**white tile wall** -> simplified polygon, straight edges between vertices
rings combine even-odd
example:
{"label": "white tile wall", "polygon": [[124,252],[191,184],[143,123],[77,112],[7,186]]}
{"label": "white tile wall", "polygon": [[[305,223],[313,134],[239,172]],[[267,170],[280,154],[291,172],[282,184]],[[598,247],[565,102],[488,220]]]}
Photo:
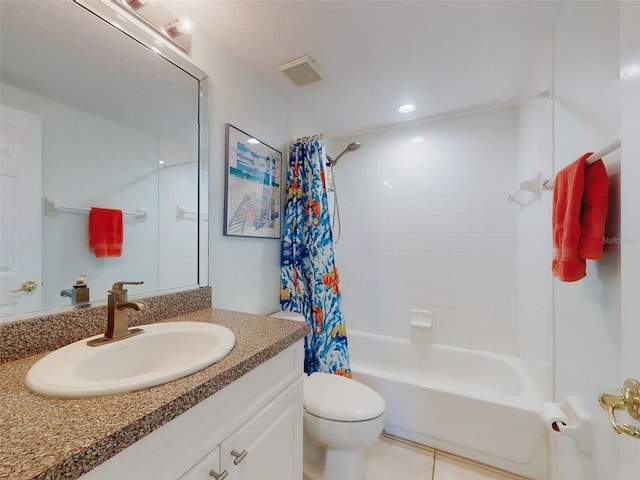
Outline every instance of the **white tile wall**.
{"label": "white tile wall", "polygon": [[[362,142],[362,148],[344,157],[334,169],[341,216],[341,238],[336,248],[336,257],[341,276],[344,313],[348,328],[404,338],[409,338],[409,313],[412,308],[432,310],[434,322],[433,342],[517,355],[517,205],[506,201],[506,196],[517,188],[517,112],[512,107],[497,110],[370,133],[334,142],[338,149],[355,140]],[[426,142],[415,144],[411,139],[417,135],[423,135]]]}

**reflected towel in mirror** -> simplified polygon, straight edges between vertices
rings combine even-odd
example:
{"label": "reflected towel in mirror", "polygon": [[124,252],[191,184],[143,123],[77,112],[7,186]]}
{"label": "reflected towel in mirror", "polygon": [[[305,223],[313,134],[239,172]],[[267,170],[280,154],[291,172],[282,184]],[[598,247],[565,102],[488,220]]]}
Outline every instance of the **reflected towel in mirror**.
{"label": "reflected towel in mirror", "polygon": [[123,231],[123,212],[120,210],[116,210],[92,207],[89,217],[89,246],[94,249],[95,256],[99,258],[106,257],[120,257],[122,253]]}

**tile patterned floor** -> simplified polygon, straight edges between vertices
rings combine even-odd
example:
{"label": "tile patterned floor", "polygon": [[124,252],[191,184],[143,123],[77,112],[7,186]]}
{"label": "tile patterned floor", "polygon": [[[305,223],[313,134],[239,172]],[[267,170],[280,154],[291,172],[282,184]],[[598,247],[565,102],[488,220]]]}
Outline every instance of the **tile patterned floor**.
{"label": "tile patterned floor", "polygon": [[366,480],[387,480],[391,478],[399,480],[527,480],[522,477],[443,452],[397,438],[383,433],[375,443],[365,449],[367,462]]}
{"label": "tile patterned floor", "polygon": [[434,450],[427,447],[400,439],[383,433],[377,441],[365,449],[367,466],[366,475],[366,480],[513,480],[526,480],[525,478],[443,452]]}

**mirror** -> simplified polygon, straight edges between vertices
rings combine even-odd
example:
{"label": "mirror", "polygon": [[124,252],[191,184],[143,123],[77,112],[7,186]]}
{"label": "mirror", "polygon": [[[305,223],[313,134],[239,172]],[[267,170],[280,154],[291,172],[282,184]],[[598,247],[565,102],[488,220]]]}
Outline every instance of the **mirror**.
{"label": "mirror", "polygon": [[[145,285],[130,288],[131,296],[208,285],[207,230],[207,109],[206,74],[189,63],[182,55],[157,40],[116,5],[92,0],[59,2],[4,1],[0,3],[1,39],[0,93],[2,133],[1,183],[1,321],[9,321],[37,311],[72,307],[76,277],[85,275],[92,303],[104,300],[113,282],[143,280]],[[121,244],[121,255],[101,257],[89,244],[89,212],[92,207],[123,210],[122,241],[109,237],[107,243]],[[31,281],[38,287],[29,292],[20,289],[23,283]],[[103,228],[114,229],[106,224],[93,225],[94,236]],[[117,255],[117,245],[106,253]]]}

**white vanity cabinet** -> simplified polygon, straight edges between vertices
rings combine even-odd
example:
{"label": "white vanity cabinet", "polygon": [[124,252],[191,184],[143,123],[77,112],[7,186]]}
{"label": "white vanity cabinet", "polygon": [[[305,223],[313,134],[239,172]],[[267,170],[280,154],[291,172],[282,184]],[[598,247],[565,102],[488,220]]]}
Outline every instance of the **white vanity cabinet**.
{"label": "white vanity cabinet", "polygon": [[217,476],[219,480],[300,480],[302,476],[302,380],[303,351],[302,340],[288,348],[148,435],[81,477],[82,480],[103,480],[115,478],[129,478],[139,480],[213,480]]}
{"label": "white vanity cabinet", "polygon": [[199,479],[204,480],[229,480],[229,471],[220,469],[220,447],[217,446],[190,470],[179,479],[182,480],[195,480]]}
{"label": "white vanity cabinet", "polygon": [[300,480],[302,476],[295,460],[299,448],[296,444],[299,440],[296,430],[299,416],[298,401],[300,380],[288,387],[286,391],[233,433],[183,476],[179,480],[254,480],[258,478],[268,480]]}
{"label": "white vanity cabinet", "polygon": [[297,385],[292,386],[286,394],[240,428],[220,445],[221,468],[230,472],[230,480],[253,480],[257,479],[274,480],[300,480],[302,476],[302,468],[296,465],[297,451],[302,452],[302,429],[296,439],[297,426],[302,420],[302,379],[300,376]]}

